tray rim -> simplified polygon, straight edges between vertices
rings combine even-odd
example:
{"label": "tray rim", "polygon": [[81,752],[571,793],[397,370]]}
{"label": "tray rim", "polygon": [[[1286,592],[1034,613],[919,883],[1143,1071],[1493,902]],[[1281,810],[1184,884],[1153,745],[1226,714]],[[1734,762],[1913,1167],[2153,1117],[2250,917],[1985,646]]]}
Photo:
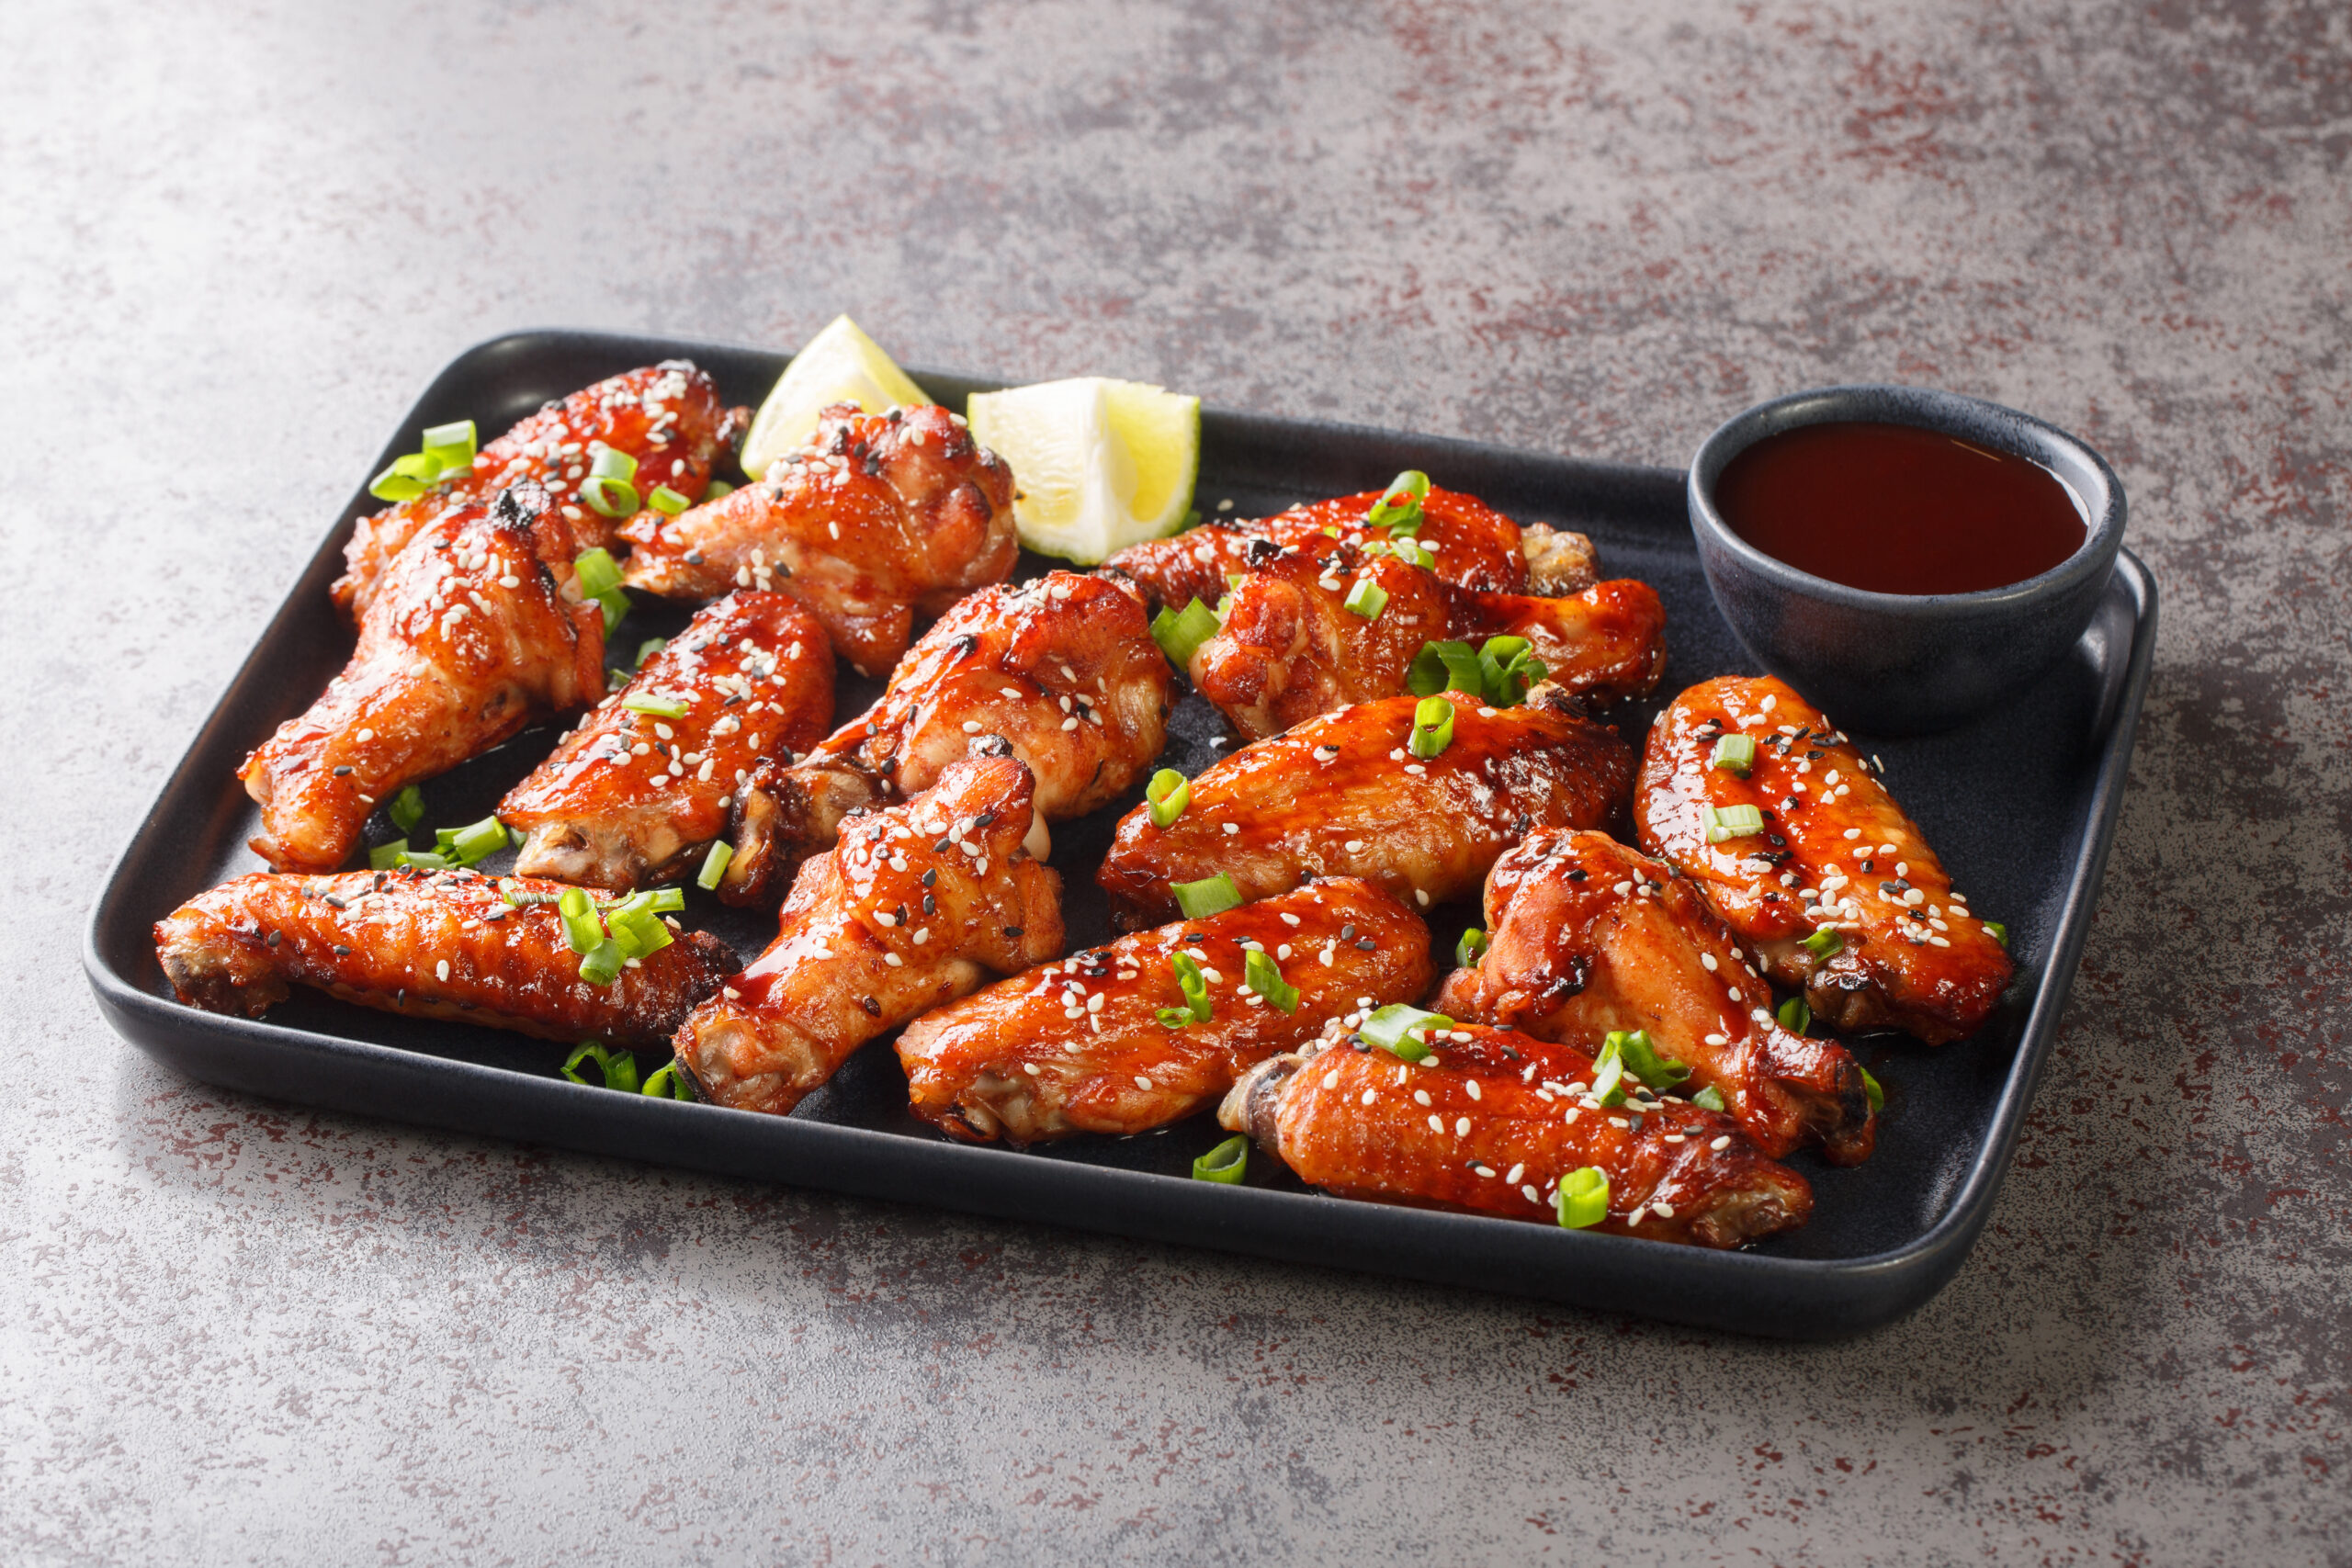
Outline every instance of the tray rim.
{"label": "tray rim", "polygon": [[[1984,1134],[1936,1221],[1898,1247],[1855,1258],[1806,1258],[1678,1247],[1612,1235],[1577,1235],[1570,1265],[1530,1270],[1526,1243],[1555,1233],[1480,1216],[1333,1200],[1322,1195],[1187,1182],[1147,1172],[1009,1153],[874,1129],[652,1100],[290,1026],[209,1013],[155,996],[105,958],[105,932],[136,913],[119,908],[135,866],[155,854],[164,819],[203,785],[196,772],[248,686],[265,674],[270,650],[340,569],[340,545],[371,500],[361,484],[299,572],[116,856],[84,930],[83,968],[107,1024],[152,1058],[200,1081],[271,1099],[466,1134],[933,1207],[1541,1299],[1777,1338],[1831,1339],[1868,1332],[1917,1310],[1958,1271],[1991,1214],[2071,991],[2115,833],[2155,646],[2159,599],[2154,576],[2130,549],[2120,550],[2105,595],[2129,601],[2131,641],[2110,710],[2095,718],[2096,772],[2047,958]],[[1204,431],[1213,423],[1566,466],[1601,480],[1680,489],[1682,470],[1581,459],[1494,444],[1329,421],[1254,413],[1204,402]],[[469,345],[445,364],[417,397],[369,472],[387,463],[446,382],[471,371],[478,360],[557,344],[663,358],[711,352],[788,359],[775,350],[697,339],[552,328],[503,333]],[[1459,1261],[1446,1269],[1397,1255],[1402,1241]],[[1001,384],[959,372],[915,369],[914,376],[981,386]],[[391,1089],[455,1103],[394,1106]]]}

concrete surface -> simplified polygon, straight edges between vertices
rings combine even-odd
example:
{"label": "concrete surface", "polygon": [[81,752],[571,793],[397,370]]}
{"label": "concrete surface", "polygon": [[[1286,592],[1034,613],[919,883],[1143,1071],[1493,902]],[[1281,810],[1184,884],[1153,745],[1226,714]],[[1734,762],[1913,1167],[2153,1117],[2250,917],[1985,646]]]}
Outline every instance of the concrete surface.
{"label": "concrete surface", "polygon": [[[2342,4],[1860,6],[1055,5],[56,5],[2,10],[0,508],[13,581],[1,626],[9,1089],[0,1107],[0,1556],[13,1562],[2352,1562],[2346,1031],[2352,849],[2352,39]],[[1990,1231],[1957,1282],[1914,1319],[1860,1344],[1804,1348],[440,1137],[217,1094],[156,1071],[100,1024],[75,963],[98,875],[394,417],[456,348],[517,325],[576,323],[789,344],[845,308],[911,363],[1154,378],[1236,404],[1668,463],[1736,406],[1805,383],[1897,377],[1996,397],[2082,432],[2114,458],[2165,597],[2164,642],[2108,887],[2050,1080]]]}

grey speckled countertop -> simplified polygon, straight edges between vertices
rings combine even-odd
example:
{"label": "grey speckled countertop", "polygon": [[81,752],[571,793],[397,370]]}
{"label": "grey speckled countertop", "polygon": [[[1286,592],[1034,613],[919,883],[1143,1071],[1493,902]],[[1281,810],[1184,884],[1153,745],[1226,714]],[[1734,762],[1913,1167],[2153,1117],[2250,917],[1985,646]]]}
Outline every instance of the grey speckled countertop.
{"label": "grey speckled countertop", "polygon": [[[0,1556],[13,1562],[2352,1562],[2346,1016],[2352,914],[2352,13],[2338,4],[1738,6],[1367,5],[18,5],[0,16],[8,85],[0,95],[0,513],[13,580],[1,626],[9,1090],[0,1100]],[[2165,625],[2112,866],[2057,1054],[1989,1231],[1955,1282],[1916,1317],[1857,1344],[1800,1348],[441,1136],[220,1094],[158,1071],[98,1021],[76,949],[103,869],[395,418],[459,346],[518,325],[572,324],[789,345],[846,309],[912,364],[1152,378],[1236,406],[1469,435],[1556,452],[1675,464],[1736,407],[1808,383],[1900,378],[1994,397],[2083,433],[2116,463]]]}

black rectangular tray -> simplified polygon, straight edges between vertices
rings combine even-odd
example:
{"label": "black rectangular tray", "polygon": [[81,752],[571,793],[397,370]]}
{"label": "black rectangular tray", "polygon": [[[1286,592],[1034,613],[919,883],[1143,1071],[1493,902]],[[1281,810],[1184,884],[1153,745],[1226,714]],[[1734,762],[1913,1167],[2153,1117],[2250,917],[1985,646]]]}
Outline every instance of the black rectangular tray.
{"label": "black rectangular tray", "polygon": [[[164,787],[114,870],[86,933],[85,967],[107,1021],[151,1056],[195,1077],[242,1091],[343,1111],[768,1180],[1497,1291],[1757,1334],[1822,1339],[1871,1329],[1923,1303],[1958,1269],[1987,1216],[2051,1045],[2093,910],[2150,666],[2157,612],[2154,581],[2128,552],[2076,652],[2018,705],[1956,733],[1878,745],[1890,781],[1981,913],[2008,922],[2020,973],[1993,1022],[1973,1040],[1934,1050],[1892,1036],[1854,1043],[1890,1098],[1874,1157],[1850,1171],[1796,1156],[1818,1199],[1810,1224],[1742,1254],[1724,1254],[1490,1218],[1336,1200],[1310,1191],[1261,1153],[1242,1187],[1188,1180],[1190,1162],[1224,1135],[1208,1115],[1135,1138],[1086,1138],[1026,1152],[952,1144],[910,1115],[895,1055],[878,1041],[786,1119],[576,1086],[559,1075],[562,1048],[485,1029],[393,1017],[301,992],[258,1022],[215,1015],[173,1002],[153,953],[151,924],[199,890],[259,865],[244,845],[257,818],[234,773],[245,752],[320,693],[352,646],[327,596],[354,520],[378,504],[356,494]],[[1679,472],[1566,459],[1469,443],[1213,410],[1204,412],[1200,507],[1261,516],[1299,501],[1377,487],[1410,467],[1515,515],[1589,533],[1608,575],[1645,579],[1667,602],[1671,662],[1657,699],[1615,716],[1636,738],[1662,701],[1702,677],[1756,669],[1713,608],[1691,547]],[[468,351],[446,368],[399,425],[373,473],[430,424],[471,416],[486,434],[601,378],[667,357],[689,357],[715,375],[730,401],[757,403],[786,360],[754,349],[570,332],[507,335]],[[551,746],[558,730],[541,727],[425,786],[432,825],[478,820]],[[1110,934],[1091,875],[1126,800],[1054,833],[1073,949]],[[1216,715],[1191,694],[1176,716],[1168,762],[1190,774],[1220,756]],[[725,909],[695,891],[687,916],[752,956],[773,933],[772,920]],[[684,613],[643,601],[616,638],[616,654],[684,624]],[[951,408],[996,383],[917,373]],[[880,683],[845,677],[839,708],[845,718],[873,698]],[[1442,954],[1476,908],[1431,911]],[[379,815],[368,841],[391,836]]]}

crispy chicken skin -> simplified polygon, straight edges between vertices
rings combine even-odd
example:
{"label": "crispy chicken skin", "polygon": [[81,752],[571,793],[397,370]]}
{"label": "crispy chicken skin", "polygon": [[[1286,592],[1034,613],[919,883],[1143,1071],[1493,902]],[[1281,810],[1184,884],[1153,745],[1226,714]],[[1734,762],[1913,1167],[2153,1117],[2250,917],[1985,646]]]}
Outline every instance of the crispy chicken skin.
{"label": "crispy chicken skin", "polygon": [[[1209,1108],[1251,1065],[1314,1040],[1328,1021],[1355,1011],[1363,997],[1379,1003],[1421,996],[1430,980],[1429,934],[1419,919],[1387,894],[1360,880],[1335,878],[1201,920],[1183,921],[1130,936],[1002,982],[918,1018],[896,1042],[916,1113],[960,1139],[1025,1144],[1083,1133],[1126,1134],[1146,1131]],[[1211,1019],[1171,1029],[1159,1021],[1159,1009],[1187,1007],[1169,955],[1181,950],[1202,964],[1214,1010]],[[1285,980],[1300,993],[1292,1012],[1254,998],[1244,981],[1247,942],[1274,956]]]}
{"label": "crispy chicken skin", "polygon": [[243,765],[240,777],[261,807],[264,831],[250,843],[277,870],[332,871],[348,857],[373,807],[404,786],[445,771],[517,733],[536,716],[585,705],[602,694],[603,611],[579,595],[572,563],[582,545],[575,527],[536,485],[503,491],[489,507],[465,505],[425,524],[382,577],[369,601],[349,663],[305,714],[282,725]]}
{"label": "crispy chicken skin", "polygon": [[1164,829],[1140,806],[1122,819],[1098,876],[1125,930],[1160,923],[1178,913],[1170,885],[1228,874],[1246,900],[1272,897],[1317,876],[1362,876],[1418,908],[1474,895],[1498,857],[1537,826],[1591,827],[1607,819],[1624,797],[1634,770],[1631,747],[1612,729],[1585,718],[1571,699],[1547,684],[1531,691],[1523,705],[1499,710],[1456,703],[1452,742],[1433,759],[1416,759],[1407,750],[1417,699],[1394,696],[1320,716],[1276,739],[1250,746],[1196,776],[1183,814]]}
{"label": "crispy chicken skin", "polygon": [[1664,1241],[1729,1249],[1804,1223],[1812,1193],[1804,1178],[1769,1160],[1731,1120],[1672,1098],[1607,1109],[1588,1098],[1593,1062],[1571,1047],[1506,1030],[1456,1024],[1417,1066],[1341,1032],[1311,1053],[1275,1057],[1246,1073],[1220,1106],[1219,1122],[1274,1154],[1305,1180],[1340,1196],[1481,1213],[1556,1224],[1555,1192],[1561,1177],[1595,1166],[1609,1177],[1608,1216],[1596,1229]]}
{"label": "crispy chicken skin", "polygon": [[[497,808],[502,821],[528,834],[516,862],[517,873],[621,891],[674,879],[689,869],[694,852],[724,833],[736,784],[759,762],[808,749],[822,735],[833,716],[833,656],[823,628],[805,607],[783,593],[740,590],[701,610],[680,635],[654,654],[622,691],[607,696]],[[631,710],[631,700],[681,705],[681,716]]]}
{"label": "crispy chicken skin", "polygon": [[945,766],[965,755],[970,735],[1003,736],[1035,777],[1035,809],[1047,823],[1068,820],[1095,809],[1126,791],[1162,751],[1175,681],[1134,594],[1112,580],[1057,570],[1029,583],[985,588],[958,602],[901,660],[882,699],[797,763],[776,757],[754,767],[735,798],[732,832],[734,853],[719,894],[727,902],[757,906],[779,898],[801,859],[831,844],[841,819],[849,812],[930,787]]}
{"label": "crispy chicken skin", "polygon": [[1833,1164],[1857,1164],[1870,1153],[1876,1131],[1860,1067],[1841,1045],[1786,1031],[1774,1020],[1770,992],[1722,920],[1681,875],[1600,832],[1541,829],[1496,863],[1487,882],[1485,910],[1490,946],[1476,967],[1455,970],[1431,1006],[1446,1014],[1596,1050],[1609,1031],[1646,1031],[1659,1055],[1691,1069],[1679,1093],[1714,1088],[1730,1113],[1766,1155],[1778,1159],[1803,1144],[1818,1143]]}
{"label": "crispy chicken skin", "polygon": [[1606,703],[1654,691],[1667,662],[1664,606],[1655,590],[1636,580],[1600,582],[1572,595],[1557,597],[1478,593],[1456,593],[1453,637],[1474,643],[1497,635],[1528,638],[1531,654],[1545,665],[1546,678],[1589,702]]}
{"label": "crispy chicken skin", "polygon": [[360,520],[346,550],[346,572],[331,590],[338,605],[356,621],[363,615],[377,581],[419,528],[452,508],[492,502],[499,491],[521,483],[538,483],[578,513],[585,544],[611,544],[613,526],[578,499],[594,445],[602,445],[637,459],[636,486],[642,496],[663,485],[693,501],[706,491],[715,463],[740,439],[749,411],[725,408],[713,379],[686,361],[671,361],[619,375],[543,407],[481,448],[469,470],[435,485],[424,494]]}
{"label": "crispy chicken skin", "polygon": [[300,983],[357,1005],[412,1016],[481,1024],[564,1042],[592,1037],[629,1047],[662,1043],[734,965],[734,955],[718,938],[686,931],[602,987],[582,981],[553,898],[564,890],[559,885],[523,880],[519,889],[551,900],[512,908],[501,895],[499,882],[469,871],[391,870],[319,876],[260,872],[234,879],[188,902],[153,928],[159,962],[181,1002],[215,1012],[259,1016]]}
{"label": "crispy chicken skin", "polygon": [[825,409],[809,446],[775,462],[761,480],[672,519],[643,512],[620,531],[636,547],[625,569],[626,584],[668,597],[709,600],[737,586],[777,589],[805,603],[825,626],[836,649],[864,674],[880,674],[907,650],[915,615],[936,615],[973,589],[1008,578],[1019,555],[1012,512],[1013,476],[1002,461],[974,440],[962,418],[935,404],[897,408],[871,416],[847,403]]}
{"label": "crispy chicken skin", "polygon": [[[1690,688],[1661,712],[1647,739],[1634,808],[1641,845],[1689,875],[1777,981],[1803,988],[1814,1014],[1838,1029],[1901,1028],[1932,1045],[1969,1035],[1984,1025],[2015,971],[2007,953],[1955,894],[1939,861],[1856,747],[1789,686],[1771,677],[1723,677]],[[1709,844],[1702,811],[1740,805],[1758,807],[1765,833]],[[1747,734],[1758,743],[1753,769],[1746,778],[1711,764],[1716,740],[1724,734]],[[1825,927],[1838,931],[1843,946],[1825,958],[1803,945],[1812,932]]]}
{"label": "crispy chicken skin", "polygon": [[1060,953],[1063,942],[1058,878],[1022,851],[1032,818],[1033,782],[1025,764],[1001,754],[967,759],[947,768],[933,789],[902,806],[869,813],[845,824],[840,846],[805,863],[781,912],[778,935],[766,951],[692,1015],[675,1034],[674,1054],[707,1099],[734,1108],[784,1114],[826,1080],[857,1046],[979,987],[992,975],[1012,975]]}

